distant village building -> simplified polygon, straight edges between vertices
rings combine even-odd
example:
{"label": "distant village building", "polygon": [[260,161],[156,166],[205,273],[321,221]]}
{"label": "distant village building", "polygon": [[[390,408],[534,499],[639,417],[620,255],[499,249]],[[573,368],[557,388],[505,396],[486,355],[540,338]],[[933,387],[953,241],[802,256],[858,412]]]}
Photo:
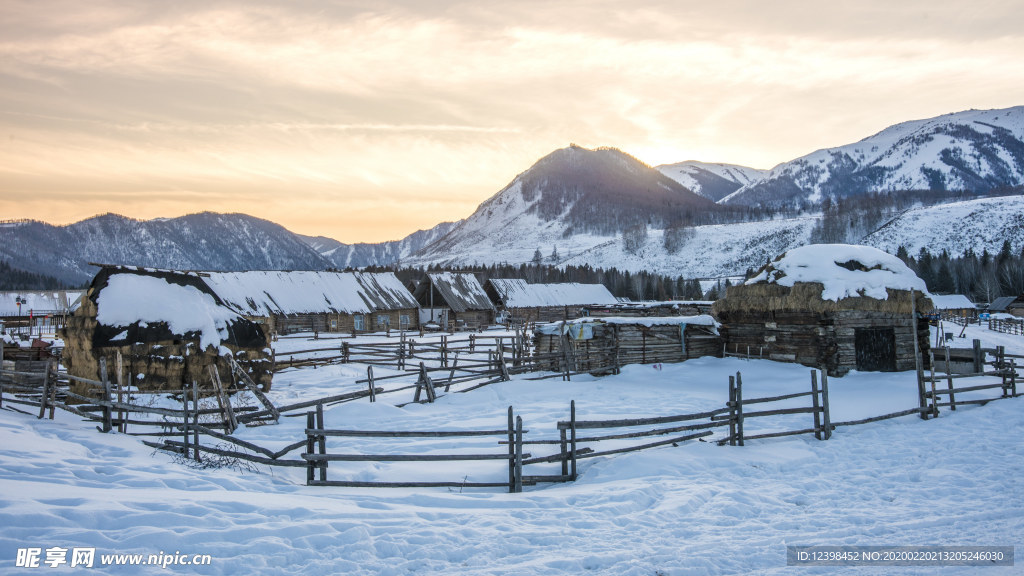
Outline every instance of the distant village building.
{"label": "distant village building", "polygon": [[944,316],[950,316],[964,318],[976,318],[978,311],[977,307],[967,296],[958,294],[944,295],[937,295],[933,294],[931,297],[935,312]]}
{"label": "distant village building", "polygon": [[421,309],[421,322],[425,324],[433,324],[444,330],[472,330],[484,328],[494,321],[495,307],[474,274],[470,273],[440,272],[433,272],[425,275],[417,285],[413,295]]}
{"label": "distant village building", "polygon": [[1024,296],[1010,296],[998,298],[992,301],[988,307],[986,312],[993,313],[1002,313],[1009,314],[1020,317],[1024,317]]}
{"label": "distant village building", "polygon": [[[234,381],[228,357],[233,358],[252,380],[268,391],[271,383],[272,358],[267,335],[261,326],[241,316],[222,301],[207,284],[202,273],[169,271],[109,266],[101,269],[82,298],[82,306],[69,319],[60,334],[65,344],[62,361],[70,375],[101,381],[100,359],[105,357],[109,381],[129,383],[141,389],[177,391],[196,382],[208,388],[212,379],[210,369],[216,370],[223,384]],[[76,383],[71,389],[84,396],[89,387]],[[119,355],[121,359],[120,371],[117,360]]]}
{"label": "distant village building", "polygon": [[651,317],[641,318],[619,317],[583,318],[570,321],[538,324],[534,332],[534,353],[539,358],[548,358],[539,364],[542,369],[557,371],[567,366],[570,371],[586,371],[606,373],[627,364],[644,364],[673,363],[704,356],[720,356],[722,352],[722,340],[718,332],[717,322],[708,314],[688,317]]}
{"label": "distant village building", "polygon": [[270,334],[285,334],[299,332],[331,332],[360,333],[393,330],[410,330],[419,328],[418,305],[404,284],[392,273],[301,271],[248,271],[244,272],[205,272],[204,281],[227,305],[240,314],[265,326]]}
{"label": "distant village building", "polygon": [[498,310],[505,313],[510,321],[526,323],[573,319],[584,315],[583,309],[589,305],[613,305],[617,300],[603,284],[562,283],[540,284],[531,284],[521,279],[489,279],[484,286],[485,291]]}
{"label": "distant village building", "polygon": [[616,302],[610,305],[590,306],[585,306],[584,311],[586,316],[625,317],[655,317],[678,316],[692,316],[710,313],[714,301],[682,300],[671,301]]}
{"label": "distant village building", "polygon": [[52,290],[48,291],[0,291],[0,324],[7,330],[29,332],[33,334],[52,333],[64,326],[65,319],[78,308],[82,294],[82,290]]}
{"label": "distant village building", "polygon": [[879,250],[864,246],[836,245],[811,245],[787,251],[744,284],[730,287],[725,297],[715,302],[712,313],[722,323],[721,330],[727,352],[749,353],[775,360],[793,362],[827,370],[830,375],[842,375],[853,369],[871,371],[899,371],[915,369],[915,343],[925,358],[929,347],[928,323],[922,316],[932,311],[933,306],[923,282],[899,259]]}

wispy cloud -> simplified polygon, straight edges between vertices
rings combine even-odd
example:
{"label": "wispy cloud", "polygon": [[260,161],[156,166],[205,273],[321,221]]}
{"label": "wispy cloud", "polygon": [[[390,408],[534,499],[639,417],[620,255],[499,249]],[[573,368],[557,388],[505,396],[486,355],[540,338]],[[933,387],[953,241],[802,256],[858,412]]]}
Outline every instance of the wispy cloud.
{"label": "wispy cloud", "polygon": [[[299,231],[334,235],[348,241],[383,239],[464,215],[539,157],[567,143],[620,146],[652,164],[690,158],[768,166],[820,147],[846,143],[898,121],[974,107],[1000,107],[1024,103],[1024,42],[1013,2],[988,2],[984,9],[964,11],[958,2],[763,3],[642,0],[635,2],[590,1],[313,3],[193,1],[154,3],[103,0],[88,3],[10,1],[0,11],[0,161],[0,215],[43,217],[47,195],[60,196],[62,210],[85,215],[134,206],[140,216],[155,190],[163,190],[158,206],[172,214],[205,209],[248,211],[294,205],[295,220],[281,222]],[[119,194],[116,202],[97,190],[137,190],[138,200]],[[312,216],[336,208],[336,217]]]}

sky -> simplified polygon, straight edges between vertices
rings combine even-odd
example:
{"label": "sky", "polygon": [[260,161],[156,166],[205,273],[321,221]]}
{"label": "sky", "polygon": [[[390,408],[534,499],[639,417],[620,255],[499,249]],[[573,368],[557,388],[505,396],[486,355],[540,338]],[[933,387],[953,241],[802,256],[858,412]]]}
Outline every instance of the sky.
{"label": "sky", "polygon": [[284,1],[0,0],[0,220],[29,218],[63,225],[109,211],[144,220],[205,211],[238,212],[272,220],[300,234],[328,236],[347,243],[393,240],[444,221],[463,218],[544,155],[569,145],[618,147],[653,166],[687,159],[767,168],[820,149],[857,141],[898,122],[970,109],[1001,108],[1024,104],[1024,30],[1020,25],[1021,1],[868,0],[825,2],[798,1],[580,0]]}

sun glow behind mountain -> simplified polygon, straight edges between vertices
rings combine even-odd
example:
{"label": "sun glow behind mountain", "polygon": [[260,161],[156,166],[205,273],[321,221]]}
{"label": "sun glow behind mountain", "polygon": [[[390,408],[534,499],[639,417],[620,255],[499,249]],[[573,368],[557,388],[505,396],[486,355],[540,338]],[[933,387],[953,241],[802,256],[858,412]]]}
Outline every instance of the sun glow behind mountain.
{"label": "sun glow behind mountain", "polygon": [[1024,41],[1013,2],[994,2],[966,14],[958,2],[858,3],[854,6],[773,3],[619,2],[420,3],[395,1],[307,7],[269,0],[256,4],[225,1],[144,6],[125,0],[101,2],[8,2],[0,11],[0,216],[69,222],[109,210],[144,219],[203,211],[242,212],[274,220],[299,233],[326,235],[346,241],[381,241],[464,216],[540,157],[573,141],[585,146],[615,145],[651,165],[694,159],[767,168],[815,149],[849,142],[899,121],[971,108],[998,108],[1024,103]]}

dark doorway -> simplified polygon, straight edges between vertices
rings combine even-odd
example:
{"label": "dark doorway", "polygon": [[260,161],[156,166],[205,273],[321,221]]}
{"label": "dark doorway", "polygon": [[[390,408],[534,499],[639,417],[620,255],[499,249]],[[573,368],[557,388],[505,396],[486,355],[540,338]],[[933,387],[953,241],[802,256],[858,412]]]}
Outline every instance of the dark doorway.
{"label": "dark doorway", "polygon": [[855,332],[856,369],[860,371],[896,371],[896,352],[894,328],[857,328]]}

